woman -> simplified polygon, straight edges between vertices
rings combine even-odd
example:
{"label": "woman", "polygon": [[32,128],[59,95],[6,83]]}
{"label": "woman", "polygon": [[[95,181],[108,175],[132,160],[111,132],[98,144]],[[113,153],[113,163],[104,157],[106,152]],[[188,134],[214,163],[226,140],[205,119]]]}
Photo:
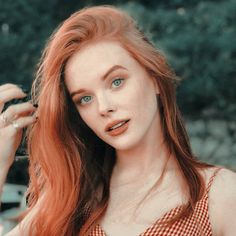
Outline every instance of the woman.
{"label": "woman", "polygon": [[[236,230],[235,224],[236,176],[232,171],[200,162],[192,153],[188,139],[175,98],[175,86],[177,79],[161,54],[153,46],[138,28],[130,17],[120,10],[107,6],[84,8],[67,19],[51,37],[43,54],[35,81],[33,85],[34,100],[39,106],[34,116],[30,114],[37,109],[28,103],[9,108],[1,114],[1,129],[8,138],[1,141],[2,166],[6,173],[13,160],[14,154],[19,142],[22,128],[30,125],[29,133],[30,179],[28,194],[29,209],[21,223],[7,235],[112,235],[233,235]],[[0,90],[2,104],[14,98],[24,96],[20,89],[13,85],[3,85]],[[221,208],[227,212],[222,219]],[[36,114],[39,118],[36,123]]]}

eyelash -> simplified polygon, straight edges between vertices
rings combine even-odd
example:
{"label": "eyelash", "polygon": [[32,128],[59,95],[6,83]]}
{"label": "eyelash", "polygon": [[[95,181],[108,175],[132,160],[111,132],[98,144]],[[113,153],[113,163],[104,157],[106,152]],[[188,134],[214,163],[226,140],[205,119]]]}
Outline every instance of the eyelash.
{"label": "eyelash", "polygon": [[[121,82],[118,87],[117,85],[115,88],[118,88],[123,84],[124,78],[117,78],[113,80],[111,84],[112,84],[111,87],[113,85],[115,81],[120,81]],[[84,105],[87,103],[83,104],[82,103],[82,99],[88,97],[92,97],[90,96],[84,96],[78,99],[78,104],[80,105]]]}

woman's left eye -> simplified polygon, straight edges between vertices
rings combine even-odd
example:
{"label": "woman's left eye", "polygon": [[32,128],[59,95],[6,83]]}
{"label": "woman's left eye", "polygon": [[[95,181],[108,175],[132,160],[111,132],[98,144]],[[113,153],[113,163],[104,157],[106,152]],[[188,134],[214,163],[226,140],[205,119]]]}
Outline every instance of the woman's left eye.
{"label": "woman's left eye", "polygon": [[112,86],[112,87],[116,87],[115,88],[120,86],[122,83],[124,79],[122,78],[118,78],[114,80],[113,79]]}

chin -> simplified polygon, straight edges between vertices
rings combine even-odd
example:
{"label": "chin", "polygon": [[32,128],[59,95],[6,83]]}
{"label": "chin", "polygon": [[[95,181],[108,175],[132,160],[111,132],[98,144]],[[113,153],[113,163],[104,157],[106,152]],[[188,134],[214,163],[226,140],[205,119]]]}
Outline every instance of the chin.
{"label": "chin", "polygon": [[123,139],[116,140],[115,139],[112,143],[110,139],[108,143],[108,144],[118,151],[123,151],[131,149],[136,147],[139,143],[138,139],[137,141],[137,137],[136,135],[135,139],[130,137],[127,137]]}

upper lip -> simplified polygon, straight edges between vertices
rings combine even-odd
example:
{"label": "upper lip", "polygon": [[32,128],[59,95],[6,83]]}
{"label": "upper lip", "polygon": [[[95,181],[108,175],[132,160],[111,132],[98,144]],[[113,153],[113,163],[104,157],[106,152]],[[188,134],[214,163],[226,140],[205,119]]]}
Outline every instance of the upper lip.
{"label": "upper lip", "polygon": [[128,121],[130,120],[128,119],[123,119],[121,120],[116,120],[107,124],[105,128],[106,133],[108,131],[109,131],[110,128],[116,125],[121,122]]}

